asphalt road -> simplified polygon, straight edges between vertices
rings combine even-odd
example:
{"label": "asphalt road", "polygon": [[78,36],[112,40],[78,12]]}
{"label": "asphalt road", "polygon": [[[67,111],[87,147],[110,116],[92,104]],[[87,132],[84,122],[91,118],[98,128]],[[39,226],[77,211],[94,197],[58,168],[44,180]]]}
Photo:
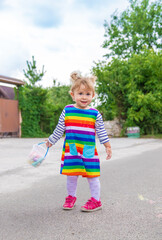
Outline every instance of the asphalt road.
{"label": "asphalt road", "polygon": [[0,240],[76,240],[80,239],[99,240],[162,240],[162,206],[161,202],[162,198],[162,176],[161,172],[162,168],[162,148],[157,148],[153,150],[148,150],[137,155],[120,158],[113,161],[103,162],[101,166],[101,198],[103,205],[103,210],[98,211],[91,213],[85,213],[80,211],[80,207],[85,203],[90,196],[87,180],[80,177],[78,184],[77,198],[76,207],[70,211],[66,211],[62,210],[62,205],[66,196],[66,176],[58,175],[51,175],[33,183],[30,187],[25,188],[18,191],[0,193]]}

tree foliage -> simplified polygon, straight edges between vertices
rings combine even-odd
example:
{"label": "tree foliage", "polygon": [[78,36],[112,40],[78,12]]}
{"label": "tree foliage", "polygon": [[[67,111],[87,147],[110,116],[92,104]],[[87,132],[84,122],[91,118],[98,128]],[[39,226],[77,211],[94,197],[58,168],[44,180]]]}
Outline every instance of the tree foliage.
{"label": "tree foliage", "polygon": [[56,82],[54,79],[53,86],[47,89],[47,98],[46,103],[44,107],[44,111],[45,110],[43,118],[42,117],[43,128],[46,133],[52,133],[58,122],[59,118],[60,115],[64,107],[72,102],[72,100],[70,94],[68,93],[69,91],[69,86],[64,85],[60,85],[59,82],[56,86]]}
{"label": "tree foliage", "polygon": [[24,82],[26,82],[24,86],[20,87],[19,92],[19,105],[21,110],[22,116],[22,136],[25,137],[39,137],[44,135],[43,130],[41,126],[42,115],[44,114],[44,104],[47,98],[47,90],[42,88],[41,86],[36,86],[37,82],[41,81],[45,73],[44,71],[44,67],[42,67],[42,71],[41,72],[37,70],[36,62],[34,59],[34,55],[32,58],[32,62],[27,61],[27,70],[24,70],[24,77],[25,75],[27,81]]}
{"label": "tree foliage", "polygon": [[40,86],[35,84],[41,81],[45,73],[43,67],[41,72],[37,70],[36,62],[32,56],[32,62],[27,61],[27,70],[24,70],[24,74],[27,79],[26,84],[19,88],[19,106],[21,110],[22,116],[22,137],[40,137],[49,136],[53,131],[57,124],[60,115],[63,109],[67,104],[71,103],[71,98],[68,93],[69,89],[69,86],[62,85],[58,84],[56,87],[56,82],[54,79],[54,85],[50,88],[45,88],[45,89]]}
{"label": "tree foliage", "polygon": [[107,48],[109,52],[105,55],[108,59],[111,56],[123,58],[129,58],[132,54],[137,53],[137,54],[141,52],[144,46],[148,49],[153,48],[154,50],[161,47],[161,42],[160,40],[162,35],[161,20],[161,0],[159,0],[149,3],[149,0],[129,0],[130,5],[129,8],[124,11],[119,15],[117,11],[112,15],[110,25],[106,20],[104,25],[105,29],[105,40],[103,44],[103,48]]}
{"label": "tree foliage", "polygon": [[161,69],[162,57],[161,52],[157,53],[152,50],[145,49],[139,54],[135,54],[130,58],[126,60],[114,59],[108,64],[104,65],[101,63],[96,64],[96,66],[93,70],[98,77],[97,84],[97,89],[99,98],[101,103],[100,108],[106,120],[113,119],[114,117],[118,117],[122,123],[124,121],[124,127],[138,125],[141,129],[142,133],[146,134],[151,133],[158,133],[162,131],[162,80],[161,75],[162,77]]}
{"label": "tree foliage", "polygon": [[97,85],[97,89],[100,102],[99,108],[106,120],[111,120],[117,117],[125,128],[129,126],[139,126],[143,134],[162,133],[162,86],[161,71],[162,55],[160,49],[161,48],[160,39],[162,34],[161,29],[161,0],[158,0],[150,3],[149,0],[129,0],[130,5],[129,8],[122,12],[120,15],[116,12],[112,15],[110,24],[105,21],[105,40],[103,44],[103,47],[108,49],[108,54],[105,55],[109,61],[108,63],[104,62],[95,63],[97,65],[93,68],[93,72],[98,76]]}
{"label": "tree foliage", "polygon": [[32,56],[32,62],[27,61],[26,64],[27,62],[27,68],[28,66],[27,70],[23,70],[24,74],[24,75],[29,82],[29,84],[32,84],[30,85],[35,86],[36,83],[42,80],[43,77],[45,73],[44,68],[44,66],[43,66],[41,71],[38,71],[37,69],[36,62],[34,58],[34,56]]}
{"label": "tree foliage", "polygon": [[21,124],[22,130],[22,137],[41,137],[45,135],[41,125],[42,116],[44,115],[44,104],[46,100],[47,96],[47,90],[42,88],[41,86],[35,87],[37,86],[33,86],[26,84],[25,86],[21,87],[20,86],[19,95],[19,105],[21,110],[22,116],[22,126]]}

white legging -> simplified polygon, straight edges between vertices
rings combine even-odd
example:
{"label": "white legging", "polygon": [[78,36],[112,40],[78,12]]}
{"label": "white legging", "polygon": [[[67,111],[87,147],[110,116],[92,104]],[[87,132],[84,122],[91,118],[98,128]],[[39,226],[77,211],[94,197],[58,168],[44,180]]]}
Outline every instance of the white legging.
{"label": "white legging", "polygon": [[[100,182],[99,177],[95,177],[93,178],[87,178],[89,184],[91,195],[91,197],[95,198],[98,202],[100,198]],[[68,195],[75,196],[76,196],[77,184],[78,176],[67,176],[67,189]]]}

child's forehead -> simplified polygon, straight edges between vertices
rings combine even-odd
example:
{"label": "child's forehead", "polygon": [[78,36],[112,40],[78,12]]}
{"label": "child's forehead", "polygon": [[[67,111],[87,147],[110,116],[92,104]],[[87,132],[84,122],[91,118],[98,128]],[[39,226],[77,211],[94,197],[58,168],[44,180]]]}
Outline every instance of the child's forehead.
{"label": "child's forehead", "polygon": [[75,90],[78,91],[92,91],[89,87],[83,84],[82,84]]}

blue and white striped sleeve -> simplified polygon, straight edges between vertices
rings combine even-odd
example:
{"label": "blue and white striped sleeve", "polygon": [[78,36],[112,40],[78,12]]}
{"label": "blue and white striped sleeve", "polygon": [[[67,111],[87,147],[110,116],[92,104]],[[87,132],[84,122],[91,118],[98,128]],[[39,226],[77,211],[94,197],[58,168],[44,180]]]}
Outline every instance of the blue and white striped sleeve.
{"label": "blue and white striped sleeve", "polygon": [[61,114],[57,125],[53,132],[48,139],[48,140],[51,144],[55,144],[62,136],[65,130],[65,109],[64,109]]}
{"label": "blue and white striped sleeve", "polygon": [[98,111],[98,113],[95,125],[96,132],[98,137],[101,144],[103,144],[110,141],[109,140],[107,133],[105,129],[104,124],[102,117],[102,116]]}

